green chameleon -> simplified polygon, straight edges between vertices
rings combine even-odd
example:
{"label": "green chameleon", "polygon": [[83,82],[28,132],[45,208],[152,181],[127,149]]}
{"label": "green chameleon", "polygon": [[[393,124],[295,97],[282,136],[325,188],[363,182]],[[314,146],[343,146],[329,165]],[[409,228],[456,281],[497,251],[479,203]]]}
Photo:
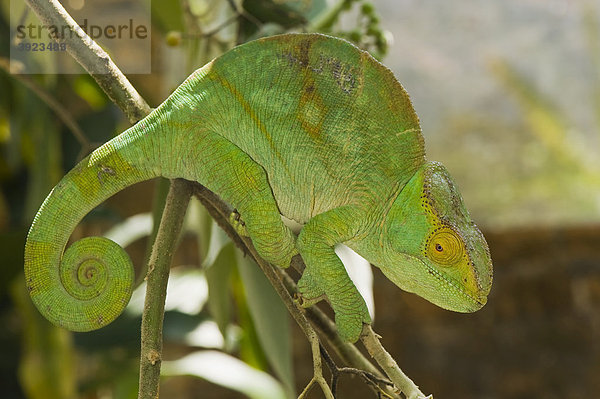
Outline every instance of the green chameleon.
{"label": "green chameleon", "polygon": [[[135,183],[161,176],[200,182],[238,211],[245,224],[239,229],[251,239],[260,256],[278,267],[288,267],[292,257],[299,253],[307,266],[299,284],[304,307],[326,298],[334,309],[336,324],[343,339],[357,341],[364,323],[371,323],[366,305],[334,251],[335,244],[343,243],[380,268],[389,279],[404,290],[418,294],[442,308],[460,312],[473,312],[485,305],[492,281],[492,264],[485,239],[471,219],[451,177],[441,164],[424,160],[424,143],[419,123],[408,96],[391,72],[371,56],[345,41],[318,34],[288,34],[259,40],[236,47],[193,73],[171,96],[148,116],[86,157],[57,184],[38,211],[29,233],[25,250],[25,276],[30,295],[41,313],[56,325],[77,331],[95,330],[113,321],[128,303],[132,291],[133,267],[123,248],[108,239],[97,237],[80,239],[64,251],[72,230],[87,213],[110,196]],[[282,215],[304,225],[297,238],[282,221]]]}

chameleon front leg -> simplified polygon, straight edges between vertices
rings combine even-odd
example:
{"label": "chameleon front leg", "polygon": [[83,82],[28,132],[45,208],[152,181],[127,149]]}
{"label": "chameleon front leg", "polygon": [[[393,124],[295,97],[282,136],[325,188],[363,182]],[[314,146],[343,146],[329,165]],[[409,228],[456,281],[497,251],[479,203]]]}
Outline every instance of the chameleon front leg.
{"label": "chameleon front leg", "polygon": [[307,307],[317,302],[326,296],[335,313],[335,322],[341,337],[347,341],[354,342],[359,338],[364,323],[370,324],[371,320],[364,300],[349,277],[342,262],[335,253],[334,246],[352,238],[358,230],[360,218],[356,217],[356,211],[351,207],[340,207],[315,216],[303,227],[298,238],[297,247],[306,265],[303,275],[298,284],[302,296],[303,306]]}

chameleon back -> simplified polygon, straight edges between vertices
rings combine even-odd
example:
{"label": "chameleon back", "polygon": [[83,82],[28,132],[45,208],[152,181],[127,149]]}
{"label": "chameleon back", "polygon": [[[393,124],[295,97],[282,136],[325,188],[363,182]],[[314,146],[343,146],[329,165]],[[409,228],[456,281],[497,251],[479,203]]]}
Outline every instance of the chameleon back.
{"label": "chameleon back", "polygon": [[303,223],[315,215],[344,204],[376,201],[403,186],[424,162],[424,149],[419,123],[406,92],[390,71],[366,52],[343,40],[320,35],[302,35],[290,34],[260,40],[237,47],[216,59],[193,75],[178,89],[183,97],[189,96],[195,100],[187,102],[198,108],[185,113],[192,124],[201,117],[202,123],[237,146],[266,170],[272,190],[282,214]]}

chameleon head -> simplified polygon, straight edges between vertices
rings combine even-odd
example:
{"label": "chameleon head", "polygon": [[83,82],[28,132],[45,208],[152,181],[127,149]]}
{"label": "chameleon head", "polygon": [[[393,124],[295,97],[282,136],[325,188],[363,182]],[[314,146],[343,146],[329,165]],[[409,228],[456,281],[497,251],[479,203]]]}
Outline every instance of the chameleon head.
{"label": "chameleon head", "polygon": [[492,280],[492,264],[487,244],[481,232],[471,220],[460,195],[452,179],[444,166],[435,162],[426,162],[414,175],[398,195],[388,214],[383,235],[388,240],[383,240],[383,262],[378,265],[386,276],[402,289],[416,294],[443,308],[459,312],[472,312],[478,310],[486,303]]}

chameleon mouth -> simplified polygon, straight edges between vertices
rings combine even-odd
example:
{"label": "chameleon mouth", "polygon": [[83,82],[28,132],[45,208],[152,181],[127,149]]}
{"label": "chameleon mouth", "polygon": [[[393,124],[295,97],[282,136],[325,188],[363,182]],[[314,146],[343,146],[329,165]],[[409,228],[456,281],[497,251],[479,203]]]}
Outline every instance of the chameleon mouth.
{"label": "chameleon mouth", "polygon": [[436,305],[449,310],[465,313],[469,313],[474,312],[482,308],[487,302],[487,295],[482,295],[478,297],[473,295],[467,291],[460,285],[449,279],[420,259],[419,260],[425,267],[430,275],[434,276],[440,283],[451,290],[453,293],[457,294],[462,298],[466,300],[463,306],[448,305],[448,303],[436,303]]}

